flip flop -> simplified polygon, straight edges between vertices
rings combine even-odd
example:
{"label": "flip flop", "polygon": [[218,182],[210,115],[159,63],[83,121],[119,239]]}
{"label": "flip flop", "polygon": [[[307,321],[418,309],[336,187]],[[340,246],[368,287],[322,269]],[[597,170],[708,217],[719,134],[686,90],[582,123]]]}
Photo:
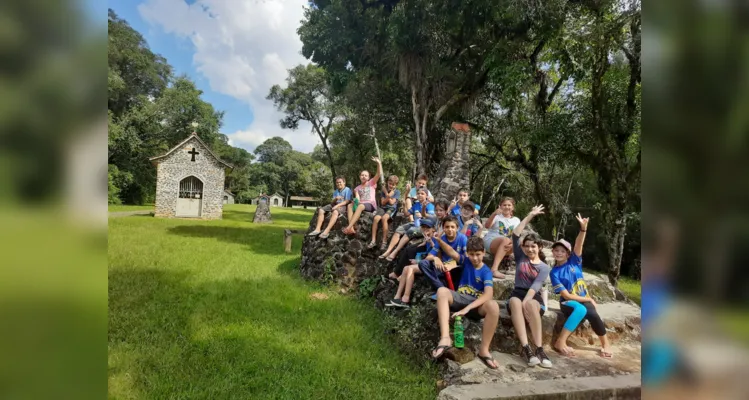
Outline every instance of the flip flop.
{"label": "flip flop", "polygon": [[308,232],[307,236],[316,236],[320,234],[322,232],[318,231],[313,231],[309,233]]}
{"label": "flip flop", "polygon": [[[438,360],[442,358],[446,353],[448,351],[454,347],[451,345],[440,345],[433,349],[431,353],[434,360]],[[443,349],[441,353],[440,353],[436,356],[434,356],[434,352],[439,350]]]}
{"label": "flip flop", "polygon": [[386,254],[383,254],[381,255],[377,258],[382,259],[386,257]]}
{"label": "flip flop", "polygon": [[325,239],[328,238],[329,234],[323,234],[325,233],[319,235],[320,240],[321,239]]}
{"label": "flip flop", "polygon": [[388,256],[385,258],[388,262],[392,262],[394,259],[394,257],[392,256]]}
{"label": "flip flop", "polygon": [[613,353],[611,352],[607,352],[602,349],[601,349],[599,353],[599,354],[602,358],[606,358],[609,359],[613,358]]}
{"label": "flip flop", "polygon": [[491,366],[489,363],[490,361],[495,363],[496,365],[496,360],[491,356],[484,356],[477,354],[478,357],[488,368],[493,369],[498,369],[498,365],[496,366]]}

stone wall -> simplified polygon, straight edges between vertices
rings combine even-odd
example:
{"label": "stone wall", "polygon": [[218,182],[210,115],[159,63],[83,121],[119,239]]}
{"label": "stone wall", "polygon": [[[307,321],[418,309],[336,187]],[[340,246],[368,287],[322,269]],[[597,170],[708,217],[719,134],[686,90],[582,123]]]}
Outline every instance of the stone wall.
{"label": "stone wall", "polygon": [[[374,306],[383,310],[383,318],[387,320],[390,327],[388,331],[401,345],[402,350],[416,357],[426,358],[438,339],[437,316],[435,304],[429,297],[435,292],[424,279],[416,279],[412,293],[410,310],[387,308],[383,306],[392,299],[397,287],[397,281],[386,278],[395,264],[377,258],[381,253],[378,247],[367,249],[371,234],[372,214],[364,212],[361,218],[356,236],[346,236],[339,230],[347,223],[345,215],[341,216],[327,239],[304,236],[300,272],[303,277],[337,286],[341,292],[354,293],[373,299]],[[591,293],[602,308],[599,312],[604,319],[612,341],[627,340],[640,341],[640,309],[619,291],[614,288],[603,278],[593,275],[586,275]],[[495,298],[501,309],[500,323],[491,346],[492,350],[517,354],[519,346],[505,303],[514,285],[514,275],[510,274],[504,280],[495,280]],[[566,318],[559,310],[558,297],[549,293],[549,310],[543,318],[544,342],[548,346],[558,335]],[[472,360],[480,342],[482,322],[474,321],[466,329],[466,350],[453,350],[447,357],[462,363]],[[573,339],[590,344],[597,340],[588,323],[584,323],[576,332]],[[404,219],[397,216],[390,228],[390,235]],[[307,233],[314,229],[316,221],[316,213],[310,223]],[[551,260],[550,249],[545,249],[546,256]],[[514,272],[514,262],[510,258],[509,266]],[[328,215],[323,225],[327,225]],[[548,247],[552,242],[545,242]]]}
{"label": "stone wall", "polygon": [[452,200],[461,188],[469,188],[469,150],[471,133],[467,124],[457,123],[452,123],[452,129],[446,134],[445,151],[445,158],[440,169],[436,193],[437,197]]}
{"label": "stone wall", "polygon": [[[225,166],[216,160],[196,138],[193,137],[167,157],[160,160],[157,169],[157,180],[155,206],[155,217],[161,217],[172,218],[176,217],[177,200],[179,195],[179,184],[182,179],[191,176],[197,177],[203,184],[201,219],[222,219],[225,173]],[[194,147],[199,153],[195,162],[191,161],[192,156],[188,152]]]}

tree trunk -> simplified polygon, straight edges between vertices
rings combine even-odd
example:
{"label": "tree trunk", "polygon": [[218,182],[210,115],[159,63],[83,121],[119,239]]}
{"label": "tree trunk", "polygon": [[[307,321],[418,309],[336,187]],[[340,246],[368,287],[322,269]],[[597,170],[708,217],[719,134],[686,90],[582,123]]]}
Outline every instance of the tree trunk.
{"label": "tree trunk", "polygon": [[609,238],[608,242],[609,264],[608,276],[611,284],[616,287],[620,276],[620,271],[626,232],[626,218],[622,212],[617,212],[617,215],[611,217],[610,227],[604,230]]}
{"label": "tree trunk", "polygon": [[[331,121],[324,130],[324,133],[320,126],[315,122],[313,122],[313,127],[318,135],[322,143],[328,159],[333,181],[333,187],[335,187],[335,182],[337,174],[335,168],[331,152],[327,142],[327,134],[330,128]],[[332,122],[332,116],[331,119]]]}

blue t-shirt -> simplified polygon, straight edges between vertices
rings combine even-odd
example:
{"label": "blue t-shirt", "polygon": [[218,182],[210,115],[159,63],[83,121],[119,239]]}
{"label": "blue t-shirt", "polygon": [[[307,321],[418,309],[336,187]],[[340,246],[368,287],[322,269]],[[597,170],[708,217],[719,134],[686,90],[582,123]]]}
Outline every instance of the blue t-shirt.
{"label": "blue t-shirt", "polygon": [[[409,198],[416,199],[417,197],[417,188],[413,187],[409,192],[408,195]],[[433,198],[432,194],[431,193],[428,189],[424,188],[427,192],[427,198]]]}
{"label": "blue t-shirt", "polygon": [[[397,202],[393,204],[387,204],[383,206],[380,207],[387,210],[392,210],[396,208],[398,203]],[[398,189],[394,189],[394,193],[392,197],[393,198],[397,200],[400,199],[400,195],[401,195],[400,191]],[[381,197],[384,198],[388,195],[387,194],[384,190],[381,190]]]}
{"label": "blue t-shirt", "polygon": [[[463,259],[465,254],[468,240],[466,235],[458,232],[456,236],[452,242],[448,241],[447,237],[444,233],[441,238],[441,239],[457,252],[461,256],[461,260]],[[430,252],[431,255],[436,256],[441,252],[439,247],[434,247]],[[440,258],[444,262],[446,262],[453,259],[448,255],[443,253]]]}
{"label": "blue t-shirt", "polygon": [[588,293],[582,270],[582,258],[573,252],[572,252],[567,262],[559,266],[556,266],[551,270],[550,277],[554,292],[558,294],[566,290],[570,293],[583,297],[587,297]]}
{"label": "blue t-shirt", "polygon": [[352,192],[350,188],[346,187],[343,187],[345,188],[341,190],[335,189],[332,197],[333,197],[334,200],[337,196],[339,196],[343,197],[343,200],[336,201],[336,204],[340,204],[343,201],[347,200],[351,200],[352,196]]}
{"label": "blue t-shirt", "polygon": [[[452,215],[456,216],[460,216],[461,214],[461,208],[462,206],[458,204],[457,204],[452,208],[451,213]],[[474,206],[475,210],[480,210],[480,206],[479,204],[475,204]]]}
{"label": "blue t-shirt", "polygon": [[457,292],[469,295],[478,298],[483,294],[486,287],[493,287],[493,276],[490,268],[484,264],[477,270],[466,256],[463,259],[463,269]]}
{"label": "blue t-shirt", "polygon": [[[420,212],[422,215],[422,219],[428,215],[434,216],[435,214],[434,206],[431,202],[426,204],[426,210],[422,212],[422,204],[419,202],[415,202],[409,211],[410,215],[415,215],[416,212]],[[414,218],[414,226],[419,227],[420,225],[420,219]]]}
{"label": "blue t-shirt", "polygon": [[[466,231],[466,236],[470,237],[476,234],[479,229],[478,225],[472,224]],[[458,229],[459,231],[463,229],[464,225],[464,224],[462,216],[458,216]]]}

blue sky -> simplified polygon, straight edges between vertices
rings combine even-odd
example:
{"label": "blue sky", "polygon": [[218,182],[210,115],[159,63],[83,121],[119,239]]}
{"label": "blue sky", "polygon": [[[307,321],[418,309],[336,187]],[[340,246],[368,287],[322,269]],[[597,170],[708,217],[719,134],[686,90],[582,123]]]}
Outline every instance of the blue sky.
{"label": "blue sky", "polygon": [[[310,132],[309,124],[302,126],[296,131],[282,130],[277,121],[282,117],[265,97],[273,84],[284,84],[287,70],[298,64],[307,62],[299,53],[302,45],[296,34],[302,15],[302,6],[306,1],[294,0],[108,0],[108,6],[143,36],[153,51],[164,56],[174,68],[176,74],[187,74],[204,93],[202,98],[225,113],[221,132],[228,135],[233,145],[251,150],[266,139],[275,136],[283,136],[297,150],[310,152],[318,141]],[[86,0],[86,7],[91,14],[101,15],[106,22],[106,11],[102,3]]]}

